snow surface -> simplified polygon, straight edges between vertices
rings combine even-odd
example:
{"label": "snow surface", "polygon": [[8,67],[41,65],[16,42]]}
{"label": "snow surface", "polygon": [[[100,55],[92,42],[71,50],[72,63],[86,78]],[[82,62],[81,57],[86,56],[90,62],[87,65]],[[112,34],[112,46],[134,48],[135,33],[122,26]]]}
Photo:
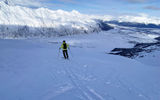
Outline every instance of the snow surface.
{"label": "snow surface", "polygon": [[[155,57],[151,54],[146,56],[147,58],[135,59],[130,59],[118,56],[110,55],[107,53],[111,50],[116,47],[132,47],[133,44],[128,43],[129,39],[136,39],[132,37],[125,37],[124,39],[124,34],[119,34],[115,29],[107,32],[103,32],[95,34],[76,35],[70,36],[57,37],[52,39],[38,39],[34,40],[30,39],[22,40],[0,40],[0,81],[0,99],[3,100],[159,100],[160,98],[160,63],[158,62],[160,53],[159,51],[153,53]],[[69,43],[70,47],[69,56],[70,54],[70,60],[65,60],[62,58],[62,54],[58,49],[64,39]],[[149,57],[153,57],[148,60]],[[144,39],[144,41],[148,41]]]}

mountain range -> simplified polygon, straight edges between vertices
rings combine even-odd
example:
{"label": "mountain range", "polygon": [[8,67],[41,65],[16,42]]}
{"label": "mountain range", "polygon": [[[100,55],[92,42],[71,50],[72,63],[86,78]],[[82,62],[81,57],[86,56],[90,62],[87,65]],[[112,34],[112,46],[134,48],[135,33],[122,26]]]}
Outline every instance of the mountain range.
{"label": "mountain range", "polygon": [[53,10],[46,8],[31,8],[18,5],[12,1],[10,0],[2,0],[4,1],[0,1],[0,38],[18,38],[39,37],[51,37],[68,35],[85,33],[85,34],[103,31],[105,31],[115,28],[112,26],[110,26],[110,24],[114,24],[119,25],[130,27],[151,28],[160,28],[160,19],[154,17],[152,18],[149,17],[144,15],[137,17],[139,16],[133,17],[135,16],[120,16],[116,18],[112,16],[108,15],[101,16],[99,15],[92,15],[82,14],[79,12],[75,10],[70,11],[58,10]]}

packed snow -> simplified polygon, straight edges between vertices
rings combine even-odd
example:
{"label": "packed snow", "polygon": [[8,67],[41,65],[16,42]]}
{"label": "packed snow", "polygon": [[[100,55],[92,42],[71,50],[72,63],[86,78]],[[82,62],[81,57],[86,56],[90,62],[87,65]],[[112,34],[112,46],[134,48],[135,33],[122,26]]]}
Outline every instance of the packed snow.
{"label": "packed snow", "polygon": [[[0,40],[0,55],[0,96],[1,100],[160,100],[160,80],[159,78],[160,74],[160,65],[159,61],[160,55],[160,50],[149,54],[143,58],[131,59],[119,56],[112,55],[108,54],[113,48],[118,47],[132,47],[133,45],[128,42],[128,39],[137,40],[133,37],[126,37],[122,34],[118,33],[115,29],[105,32],[89,34],[84,34],[68,36],[59,37],[48,39],[31,39],[11,40],[13,39],[5,40]],[[61,51],[58,50],[61,44],[64,39],[69,43],[70,47],[69,53],[70,59],[66,60],[64,59]],[[154,40],[151,36],[151,40],[155,41]],[[148,41],[144,39],[144,41]]]}

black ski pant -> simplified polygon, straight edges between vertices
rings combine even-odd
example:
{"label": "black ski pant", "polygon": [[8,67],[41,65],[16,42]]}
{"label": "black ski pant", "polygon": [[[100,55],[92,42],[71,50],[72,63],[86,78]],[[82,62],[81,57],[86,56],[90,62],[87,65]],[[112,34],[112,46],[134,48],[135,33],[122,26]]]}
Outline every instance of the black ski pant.
{"label": "black ski pant", "polygon": [[68,59],[69,55],[68,57],[68,51],[67,50],[63,50],[63,55],[65,59]]}

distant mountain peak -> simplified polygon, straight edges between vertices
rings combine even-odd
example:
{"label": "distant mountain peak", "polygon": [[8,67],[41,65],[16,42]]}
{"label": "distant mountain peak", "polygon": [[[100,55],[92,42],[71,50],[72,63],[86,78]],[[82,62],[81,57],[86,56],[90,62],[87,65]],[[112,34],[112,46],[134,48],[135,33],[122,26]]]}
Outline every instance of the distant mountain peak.
{"label": "distant mountain peak", "polygon": [[3,5],[14,6],[14,5],[13,1],[9,0],[2,0],[4,1],[0,1],[0,5],[2,6]]}
{"label": "distant mountain peak", "polygon": [[4,0],[4,3],[8,5],[9,5],[10,2],[8,0]]}
{"label": "distant mountain peak", "polygon": [[3,2],[7,5],[13,5],[12,1],[10,0],[4,0]]}

